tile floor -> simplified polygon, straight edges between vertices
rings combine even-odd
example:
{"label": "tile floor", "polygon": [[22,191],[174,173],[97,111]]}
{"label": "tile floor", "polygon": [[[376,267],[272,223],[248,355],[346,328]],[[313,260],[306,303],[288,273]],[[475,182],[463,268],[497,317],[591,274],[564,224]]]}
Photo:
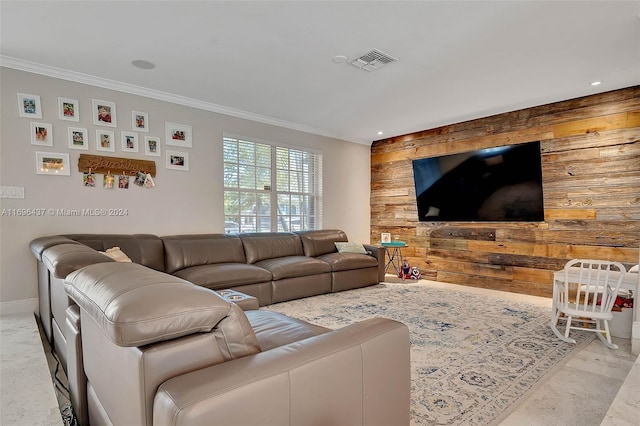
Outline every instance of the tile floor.
{"label": "tile floor", "polygon": [[630,339],[613,338],[620,348],[614,351],[607,349],[597,338],[549,376],[499,425],[504,426],[526,426],[578,425],[583,426],[600,425],[618,391],[634,363],[636,356],[630,354]]}
{"label": "tile floor", "polygon": [[[613,338],[621,348],[615,351],[606,348],[596,339],[557,369],[554,374],[550,375],[499,424],[502,426],[540,426],[600,425],[618,391],[637,357],[630,354],[630,339]],[[0,317],[2,355],[0,359],[2,375],[1,390],[2,400],[0,406],[1,424],[60,424],[56,421],[51,423],[51,404],[55,404],[53,386],[45,369],[46,361],[35,323],[32,315]],[[507,295],[515,300],[524,301],[550,307],[550,299],[500,292],[503,297]],[[33,404],[28,404],[32,409],[17,404],[13,396],[18,396],[17,389],[29,392],[29,401],[41,399],[43,403],[39,408]],[[469,292],[485,292],[490,290],[465,287]],[[452,284],[434,283],[434,285],[450,286]],[[38,366],[37,372],[33,367],[35,362]],[[41,362],[36,359],[42,357]]]}

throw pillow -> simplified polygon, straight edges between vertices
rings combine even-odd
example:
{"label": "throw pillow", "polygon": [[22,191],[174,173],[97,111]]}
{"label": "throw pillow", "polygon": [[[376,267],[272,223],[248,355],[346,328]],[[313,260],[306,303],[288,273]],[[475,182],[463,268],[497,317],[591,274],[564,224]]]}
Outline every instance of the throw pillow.
{"label": "throw pillow", "polygon": [[367,252],[362,244],[358,243],[348,242],[334,242],[335,245],[339,253],[347,252],[354,253],[367,254]]}
{"label": "throw pillow", "polygon": [[113,247],[109,249],[108,249],[104,252],[100,252],[103,254],[113,259],[118,262],[132,262],[130,258],[123,252],[121,250],[119,247]]}

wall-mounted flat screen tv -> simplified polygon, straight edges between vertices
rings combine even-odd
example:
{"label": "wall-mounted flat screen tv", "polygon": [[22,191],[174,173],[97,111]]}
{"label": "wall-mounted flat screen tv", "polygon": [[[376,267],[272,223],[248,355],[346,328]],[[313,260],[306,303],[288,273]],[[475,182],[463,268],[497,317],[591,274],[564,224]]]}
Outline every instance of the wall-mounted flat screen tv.
{"label": "wall-mounted flat screen tv", "polygon": [[428,222],[447,221],[522,221],[529,222],[544,221],[540,142],[538,141],[428,158],[412,160],[419,220]]}

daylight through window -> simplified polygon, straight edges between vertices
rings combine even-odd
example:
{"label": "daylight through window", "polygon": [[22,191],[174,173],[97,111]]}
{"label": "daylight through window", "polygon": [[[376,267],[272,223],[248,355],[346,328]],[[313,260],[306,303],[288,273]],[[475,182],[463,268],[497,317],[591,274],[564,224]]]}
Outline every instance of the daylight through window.
{"label": "daylight through window", "polygon": [[321,184],[322,157],[320,153],[302,149],[274,145],[225,136],[223,140],[225,233],[251,232],[294,231],[321,229],[322,207]]}

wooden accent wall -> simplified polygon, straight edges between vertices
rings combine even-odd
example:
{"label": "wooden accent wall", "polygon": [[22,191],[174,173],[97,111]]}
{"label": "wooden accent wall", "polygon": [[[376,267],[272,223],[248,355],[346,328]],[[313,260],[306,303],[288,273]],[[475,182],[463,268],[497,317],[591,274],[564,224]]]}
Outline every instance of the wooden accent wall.
{"label": "wooden accent wall", "polygon": [[[552,274],[572,258],[590,258],[620,261],[628,265],[638,263],[640,242],[640,85],[605,93],[512,112],[376,141],[371,146],[371,242],[380,241],[381,232],[390,232],[409,244],[402,252],[412,266],[418,266],[425,279],[548,297],[552,290]],[[418,222],[411,160],[414,159],[537,140],[541,142],[545,221],[541,223],[479,222]]]}

